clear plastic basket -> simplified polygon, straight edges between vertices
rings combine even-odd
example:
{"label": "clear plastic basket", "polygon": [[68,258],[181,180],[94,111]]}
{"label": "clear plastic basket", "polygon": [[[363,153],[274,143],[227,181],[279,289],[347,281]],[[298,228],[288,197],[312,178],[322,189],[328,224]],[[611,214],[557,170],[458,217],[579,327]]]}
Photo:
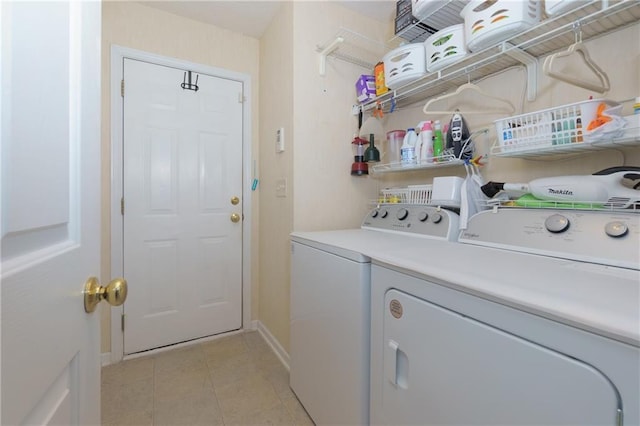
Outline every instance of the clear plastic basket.
{"label": "clear plastic basket", "polygon": [[382,189],[378,201],[379,204],[392,204],[401,203],[405,204],[426,205],[431,203],[432,185],[411,185],[404,188],[390,188]]}

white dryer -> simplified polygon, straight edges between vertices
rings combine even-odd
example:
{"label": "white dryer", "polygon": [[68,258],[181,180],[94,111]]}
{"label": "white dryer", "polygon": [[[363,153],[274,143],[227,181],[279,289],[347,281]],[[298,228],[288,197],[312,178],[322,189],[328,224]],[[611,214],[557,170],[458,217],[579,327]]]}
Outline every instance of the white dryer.
{"label": "white dryer", "polygon": [[450,211],[429,206],[386,205],[372,210],[365,218],[360,229],[312,232],[294,232],[291,236],[292,267],[291,271],[290,320],[290,386],[316,424],[364,425],[369,423],[370,275],[372,255],[393,252],[410,240],[430,241],[441,245],[457,237],[458,215]]}
{"label": "white dryer", "polygon": [[[373,259],[371,293],[371,424],[472,425],[640,425],[640,215],[633,213],[498,209],[474,215],[460,239],[463,244],[441,246],[417,245],[386,259]],[[420,264],[410,253],[440,261]]]}

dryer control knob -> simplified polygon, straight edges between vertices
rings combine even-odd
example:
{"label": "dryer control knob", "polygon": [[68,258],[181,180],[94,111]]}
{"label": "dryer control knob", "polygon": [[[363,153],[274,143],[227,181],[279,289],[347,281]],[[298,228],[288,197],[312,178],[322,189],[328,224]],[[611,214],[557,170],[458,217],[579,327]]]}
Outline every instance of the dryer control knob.
{"label": "dryer control knob", "polygon": [[376,209],[377,210],[373,210],[371,213],[371,217],[373,218],[376,218],[378,215],[379,211]]}
{"label": "dryer control knob", "polygon": [[443,218],[442,214],[438,213],[434,213],[432,216],[432,222],[436,224],[441,222]]}
{"label": "dryer control knob", "polygon": [[401,221],[406,219],[408,216],[408,212],[406,208],[400,208],[397,212],[396,217],[397,215],[397,219]]}
{"label": "dryer control knob", "polygon": [[385,209],[384,209],[380,211],[380,214],[381,218],[386,218],[388,215],[388,211]]}
{"label": "dryer control knob", "polygon": [[423,211],[419,213],[418,217],[419,221],[424,222],[428,219],[429,216],[427,212]]}
{"label": "dryer control knob", "polygon": [[617,238],[625,236],[628,232],[628,226],[624,223],[620,221],[614,221],[606,224],[605,227],[605,232],[608,236],[612,237]]}
{"label": "dryer control knob", "polygon": [[545,220],[545,227],[549,232],[556,233],[561,233],[565,231],[569,228],[570,224],[569,219],[562,215],[558,214],[554,214],[550,216]]}

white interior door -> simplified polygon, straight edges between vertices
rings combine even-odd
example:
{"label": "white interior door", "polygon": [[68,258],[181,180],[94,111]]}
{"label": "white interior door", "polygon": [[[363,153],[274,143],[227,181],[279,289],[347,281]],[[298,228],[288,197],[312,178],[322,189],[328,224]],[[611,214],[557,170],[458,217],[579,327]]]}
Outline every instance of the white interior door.
{"label": "white interior door", "polygon": [[[181,88],[186,71],[131,59],[124,59],[124,82],[123,191],[124,195],[123,258],[124,269],[129,285],[129,297],[125,305],[124,353],[128,354],[241,328],[242,321],[242,223],[230,220],[232,215],[242,216],[242,82],[199,74],[198,91]],[[232,203],[232,197],[237,197],[237,204]]]}
{"label": "white interior door", "polygon": [[82,288],[88,276],[99,276],[100,170],[100,47],[101,5],[97,2],[0,2],[1,77],[2,229],[1,280],[2,347],[1,351],[2,385],[0,423],[4,425],[31,424],[87,425],[100,423],[100,400],[99,315],[84,313]]}

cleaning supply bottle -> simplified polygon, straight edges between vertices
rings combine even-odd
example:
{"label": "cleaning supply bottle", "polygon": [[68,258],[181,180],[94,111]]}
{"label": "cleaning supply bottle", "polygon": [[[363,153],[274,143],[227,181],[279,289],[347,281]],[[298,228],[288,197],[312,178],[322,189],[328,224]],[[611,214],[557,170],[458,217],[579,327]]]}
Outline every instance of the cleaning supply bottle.
{"label": "cleaning supply bottle", "polygon": [[422,143],[421,130],[425,122],[426,121],[421,121],[415,128],[416,132],[418,132],[416,142],[414,147],[415,153],[415,159],[417,164],[420,164],[421,160],[421,149]]}
{"label": "cleaning supply bottle", "polygon": [[440,157],[444,154],[444,142],[443,137],[440,120],[436,120],[434,126],[433,150],[434,161],[438,162],[439,161],[444,161]]}
{"label": "cleaning supply bottle", "polygon": [[408,128],[406,132],[405,136],[403,140],[403,144],[401,147],[401,162],[402,166],[407,166],[415,164],[415,145],[417,138],[415,128]]}
{"label": "cleaning supply bottle", "polygon": [[420,143],[420,148],[419,163],[433,163],[433,132],[432,128],[431,121],[425,121],[422,126],[421,131],[419,135]]}

